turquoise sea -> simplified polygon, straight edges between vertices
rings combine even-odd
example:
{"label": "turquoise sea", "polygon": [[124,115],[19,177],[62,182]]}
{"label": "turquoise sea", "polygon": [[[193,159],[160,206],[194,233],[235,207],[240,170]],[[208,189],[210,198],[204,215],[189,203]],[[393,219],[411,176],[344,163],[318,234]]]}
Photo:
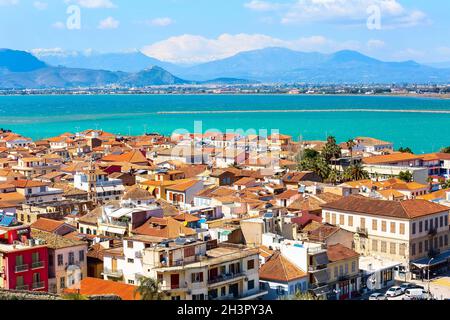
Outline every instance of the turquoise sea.
{"label": "turquoise sea", "polygon": [[[306,140],[324,140],[327,135],[335,135],[340,142],[356,136],[369,136],[394,142],[396,147],[410,147],[417,153],[437,151],[442,147],[450,145],[450,100],[422,98],[367,96],[315,96],[259,95],[92,95],[79,96],[62,95],[58,96],[0,96],[0,127],[6,128],[35,139],[55,136],[62,133],[88,129],[101,129],[119,134],[142,134],[146,131],[170,135],[176,129],[183,129],[194,132],[194,121],[202,121],[203,131],[215,128],[223,131],[230,129],[278,130],[282,133]],[[436,110],[445,111],[442,113],[432,113]]]}

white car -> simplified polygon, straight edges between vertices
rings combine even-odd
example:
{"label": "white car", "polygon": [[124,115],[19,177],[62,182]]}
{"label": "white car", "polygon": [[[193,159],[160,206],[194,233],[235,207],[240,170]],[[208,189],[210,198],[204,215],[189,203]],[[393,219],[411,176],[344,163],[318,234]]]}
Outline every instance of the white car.
{"label": "white car", "polygon": [[388,290],[385,295],[387,296],[385,297],[395,297],[399,296],[403,294],[402,289],[402,288],[398,286],[394,286],[389,289]]}
{"label": "white car", "polygon": [[429,295],[427,291],[423,289],[419,288],[414,288],[416,289],[407,289],[405,292],[405,300],[425,300],[429,299]]}

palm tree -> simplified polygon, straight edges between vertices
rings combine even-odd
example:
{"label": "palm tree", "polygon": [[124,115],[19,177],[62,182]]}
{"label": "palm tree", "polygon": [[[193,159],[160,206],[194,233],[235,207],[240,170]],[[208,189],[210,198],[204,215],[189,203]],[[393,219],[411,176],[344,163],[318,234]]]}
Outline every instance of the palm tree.
{"label": "palm tree", "polygon": [[351,158],[353,158],[353,150],[356,145],[355,141],[353,139],[349,139],[346,143],[348,149],[350,150]]}
{"label": "palm tree", "polygon": [[135,298],[137,294],[139,294],[141,300],[163,300],[164,296],[164,295],[161,291],[161,283],[157,280],[152,278],[146,277],[142,277],[140,280],[139,286],[135,289],[134,294]]}
{"label": "palm tree", "polygon": [[352,181],[357,181],[367,179],[369,179],[370,176],[368,172],[364,169],[360,163],[356,163],[345,170],[344,175],[345,180]]}
{"label": "palm tree", "polygon": [[328,163],[332,159],[341,157],[341,149],[337,143],[335,137],[331,136],[327,137],[327,142],[322,151],[322,155]]}
{"label": "palm tree", "polygon": [[326,181],[333,184],[336,184],[341,181],[342,177],[341,173],[337,170],[333,169],[334,170],[331,170]]}

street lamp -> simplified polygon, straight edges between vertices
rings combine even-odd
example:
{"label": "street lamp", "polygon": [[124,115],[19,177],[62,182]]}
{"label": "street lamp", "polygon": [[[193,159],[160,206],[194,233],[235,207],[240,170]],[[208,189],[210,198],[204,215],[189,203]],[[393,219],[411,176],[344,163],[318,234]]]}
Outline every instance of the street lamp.
{"label": "street lamp", "polygon": [[430,290],[430,266],[431,262],[435,259],[433,258],[432,257],[428,263],[428,291],[429,295],[431,293]]}

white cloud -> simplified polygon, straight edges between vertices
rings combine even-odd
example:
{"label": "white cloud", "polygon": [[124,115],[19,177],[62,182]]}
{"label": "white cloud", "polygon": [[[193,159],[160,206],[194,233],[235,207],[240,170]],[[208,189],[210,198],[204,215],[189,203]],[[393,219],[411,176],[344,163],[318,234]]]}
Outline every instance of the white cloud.
{"label": "white cloud", "polygon": [[33,4],[34,7],[38,10],[43,10],[47,9],[48,5],[48,3],[39,1],[35,1]]}
{"label": "white cloud", "polygon": [[98,29],[104,29],[102,30],[111,29],[116,29],[119,27],[120,23],[120,22],[112,17],[109,17],[105,19],[100,21],[98,27]]}
{"label": "white cloud", "polygon": [[197,63],[226,58],[234,55],[240,52],[261,49],[269,47],[283,47],[295,50],[308,51],[315,51],[319,50],[330,51],[334,50],[340,46],[322,36],[305,37],[293,40],[284,40],[261,34],[238,34],[234,35],[228,34],[223,34],[213,40],[202,36],[186,34],[185,35],[177,36],[152,44],[141,49],[143,53],[162,60],[181,63]]}
{"label": "white cloud", "polygon": [[17,5],[19,2],[19,0],[0,0],[0,6],[10,6]]}
{"label": "white cloud", "polygon": [[167,17],[159,17],[161,18],[156,18],[150,21],[150,25],[162,27],[168,26],[174,23],[174,22],[171,18]]}
{"label": "white cloud", "polygon": [[65,23],[64,23],[60,21],[56,22],[52,24],[52,28],[59,29],[65,29],[66,27]]}
{"label": "white cloud", "polygon": [[272,11],[277,9],[281,7],[281,5],[277,3],[271,3],[267,1],[255,0],[253,0],[249,2],[244,4],[245,7],[255,11]]}
{"label": "white cloud", "polygon": [[380,10],[382,20],[386,28],[403,27],[411,27],[428,21],[426,14],[422,11],[409,9],[405,7],[397,0],[297,0],[286,3],[277,3],[257,0],[253,0],[245,4],[245,7],[255,11],[276,11],[281,17],[281,24],[295,24],[319,22],[334,22],[354,24],[357,23],[365,23],[369,16],[366,9],[376,5]]}
{"label": "white cloud", "polygon": [[117,6],[110,0],[66,0],[66,3],[76,3],[80,6],[84,8],[94,9],[103,8],[117,8]]}
{"label": "white cloud", "polygon": [[376,39],[372,39],[367,42],[367,47],[370,49],[377,49],[382,48],[386,45],[384,41]]}

